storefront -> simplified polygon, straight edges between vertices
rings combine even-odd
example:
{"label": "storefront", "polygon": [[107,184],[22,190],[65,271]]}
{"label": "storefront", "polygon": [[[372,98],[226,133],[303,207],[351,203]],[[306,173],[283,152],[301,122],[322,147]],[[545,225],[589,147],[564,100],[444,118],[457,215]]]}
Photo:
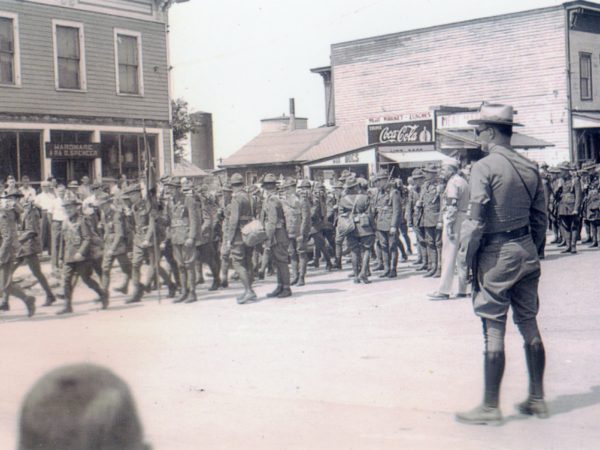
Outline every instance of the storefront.
{"label": "storefront", "polygon": [[348,151],[342,154],[316,161],[312,161],[304,166],[305,176],[311,179],[316,180],[330,184],[341,176],[342,172],[346,170],[353,172],[359,177],[369,179],[371,174],[375,173],[377,166],[377,153],[375,147],[367,147]]}
{"label": "storefront", "polygon": [[579,162],[593,161],[600,164],[600,112],[573,112],[573,119],[574,140],[576,151],[575,159]]}
{"label": "storefront", "polygon": [[143,176],[146,165],[146,145],[156,167],[161,174],[164,170],[164,162],[161,157],[164,147],[169,144],[170,135],[169,130],[158,128],[148,128],[144,134],[144,128],[126,127],[91,126],[86,129],[82,126],[26,124],[15,124],[15,128],[0,127],[0,180],[4,181],[10,174],[19,180],[26,175],[35,183],[47,178],[52,175],[62,184],[74,180],[80,181],[84,175],[96,180],[105,177],[118,178],[123,175],[130,179],[136,179]]}

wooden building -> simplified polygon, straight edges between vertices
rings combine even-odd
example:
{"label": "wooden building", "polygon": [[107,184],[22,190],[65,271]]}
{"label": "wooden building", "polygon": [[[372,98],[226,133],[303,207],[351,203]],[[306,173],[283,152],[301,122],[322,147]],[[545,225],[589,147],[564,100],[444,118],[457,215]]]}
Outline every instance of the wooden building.
{"label": "wooden building", "polygon": [[334,111],[336,126],[360,125],[371,122],[393,122],[395,117],[431,111],[433,105],[449,105],[469,108],[476,107],[483,101],[512,104],[518,112],[518,121],[526,125],[523,131],[529,136],[554,144],[551,148],[524,150],[532,160],[556,163],[565,160],[577,161],[592,160],[600,162],[600,4],[584,1],[575,1],[556,6],[333,44],[331,48],[331,67],[317,70],[325,82],[326,103],[333,101],[335,105],[326,111]]}
{"label": "wooden building", "polygon": [[26,174],[33,180],[45,179],[52,174],[61,181],[78,180],[85,174],[93,178],[126,176],[135,179],[142,174],[145,163],[145,140],[149,146],[154,163],[160,173],[170,172],[172,165],[172,135],[170,127],[169,71],[167,13],[171,1],[159,0],[31,0],[0,0],[0,180],[12,175],[19,179]]}

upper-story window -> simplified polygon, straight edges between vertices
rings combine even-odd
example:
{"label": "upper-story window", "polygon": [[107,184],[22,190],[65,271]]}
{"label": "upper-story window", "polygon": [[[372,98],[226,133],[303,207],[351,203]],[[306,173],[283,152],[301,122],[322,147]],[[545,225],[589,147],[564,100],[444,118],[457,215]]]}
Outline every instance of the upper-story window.
{"label": "upper-story window", "polygon": [[143,95],[143,81],[142,58],[141,33],[131,31],[115,29],[115,58],[117,91],[118,94],[133,95]]}
{"label": "upper-story window", "polygon": [[592,100],[592,60],[591,62],[592,55],[589,53],[580,53],[580,94],[581,100]]}
{"label": "upper-story window", "polygon": [[18,35],[18,18],[16,14],[0,12],[0,85],[20,86],[19,48]]}
{"label": "upper-story window", "polygon": [[55,84],[57,89],[74,90],[84,91],[87,89],[86,80],[85,55],[84,33],[82,24],[78,23],[55,20],[53,20],[55,65]]}

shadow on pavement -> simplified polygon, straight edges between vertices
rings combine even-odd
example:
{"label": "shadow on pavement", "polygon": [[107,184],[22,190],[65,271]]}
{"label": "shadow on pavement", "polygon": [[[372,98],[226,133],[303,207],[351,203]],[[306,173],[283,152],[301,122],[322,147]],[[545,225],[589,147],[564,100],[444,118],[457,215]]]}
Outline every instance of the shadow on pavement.
{"label": "shadow on pavement", "polygon": [[0,319],[0,323],[34,322],[43,322],[53,320],[62,320],[70,318],[84,316],[88,314],[88,312],[76,312],[68,314],[62,315],[57,315],[53,312],[48,314],[38,314],[36,311],[36,315],[30,318],[25,314],[11,317],[7,319]]}
{"label": "shadow on pavement", "polygon": [[292,299],[295,298],[310,295],[312,295],[329,294],[341,292],[345,292],[345,290],[341,289],[320,289],[320,290],[298,291],[293,291]]}
{"label": "shadow on pavement", "polygon": [[551,416],[567,413],[577,409],[584,408],[595,405],[600,404],[600,386],[596,385],[591,387],[589,392],[565,395],[561,395],[548,402],[548,406]]}

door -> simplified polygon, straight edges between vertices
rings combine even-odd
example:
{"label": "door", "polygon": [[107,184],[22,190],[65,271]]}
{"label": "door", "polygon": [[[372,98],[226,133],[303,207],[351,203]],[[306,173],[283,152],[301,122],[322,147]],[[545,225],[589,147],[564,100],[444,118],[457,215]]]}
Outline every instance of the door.
{"label": "door", "polygon": [[82,160],[72,159],[62,160],[52,159],[52,169],[51,167],[52,174],[57,180],[60,183],[67,185],[68,182],[73,181],[81,181],[82,176],[88,176],[92,179],[94,179],[94,175],[93,171],[94,167],[93,160]]}

